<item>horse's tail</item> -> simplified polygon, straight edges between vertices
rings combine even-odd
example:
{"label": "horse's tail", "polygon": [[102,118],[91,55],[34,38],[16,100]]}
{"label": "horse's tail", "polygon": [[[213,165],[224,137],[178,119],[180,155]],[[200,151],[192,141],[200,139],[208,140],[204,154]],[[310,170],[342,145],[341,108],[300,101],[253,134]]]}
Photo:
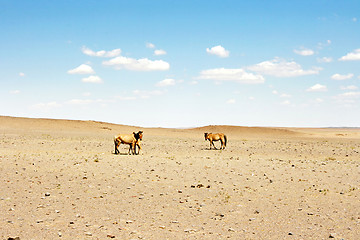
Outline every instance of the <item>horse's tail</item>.
{"label": "horse's tail", "polygon": [[225,134],[224,136],[225,142],[224,141],[225,148],[227,143],[227,138]]}
{"label": "horse's tail", "polygon": [[116,135],[115,137],[114,135],[114,141],[115,151],[115,155],[117,152],[118,140]]}

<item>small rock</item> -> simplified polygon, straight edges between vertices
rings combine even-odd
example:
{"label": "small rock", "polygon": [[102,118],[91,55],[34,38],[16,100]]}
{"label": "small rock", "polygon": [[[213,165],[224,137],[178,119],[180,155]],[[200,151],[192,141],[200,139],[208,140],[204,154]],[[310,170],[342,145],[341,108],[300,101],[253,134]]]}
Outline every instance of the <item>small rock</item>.
{"label": "small rock", "polygon": [[92,233],[90,232],[86,232],[85,235],[88,236],[92,236]]}
{"label": "small rock", "polygon": [[115,238],[115,235],[108,234],[107,237],[111,238]]}
{"label": "small rock", "polygon": [[293,233],[291,232],[289,232],[288,235],[293,235]]}
{"label": "small rock", "polygon": [[8,240],[20,240],[20,238],[18,237],[12,238],[14,237],[9,237]]}
{"label": "small rock", "polygon": [[330,233],[329,238],[335,238],[335,234],[334,233]]}
{"label": "small rock", "polygon": [[50,196],[50,194],[51,193],[47,192],[45,194],[46,198],[48,196]]}

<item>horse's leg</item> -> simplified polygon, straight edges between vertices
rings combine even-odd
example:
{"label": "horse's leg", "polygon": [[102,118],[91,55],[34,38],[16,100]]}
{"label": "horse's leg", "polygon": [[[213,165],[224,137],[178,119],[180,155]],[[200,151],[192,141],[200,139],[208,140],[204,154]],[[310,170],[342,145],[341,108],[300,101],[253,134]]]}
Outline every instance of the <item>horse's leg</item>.
{"label": "horse's leg", "polygon": [[118,147],[117,149],[118,145],[118,142],[115,138],[114,142],[115,148],[115,154],[118,154],[119,152]]}
{"label": "horse's leg", "polygon": [[220,149],[224,149],[224,143],[222,138],[219,140],[221,141],[221,145]]}
{"label": "horse's leg", "polygon": [[215,150],[217,150],[216,146],[215,146],[213,141],[211,141],[212,145],[214,146]]}
{"label": "horse's leg", "polygon": [[138,150],[137,156],[140,152],[141,148],[141,146],[139,142],[136,144],[135,143],[135,155],[136,153],[136,145],[139,147],[139,152]]}

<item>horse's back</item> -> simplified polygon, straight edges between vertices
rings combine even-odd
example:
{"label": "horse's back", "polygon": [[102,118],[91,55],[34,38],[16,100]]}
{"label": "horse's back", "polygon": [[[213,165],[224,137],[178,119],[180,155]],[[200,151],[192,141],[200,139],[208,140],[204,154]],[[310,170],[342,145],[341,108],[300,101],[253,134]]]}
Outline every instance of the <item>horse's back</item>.
{"label": "horse's back", "polygon": [[131,134],[121,134],[116,136],[115,137],[115,141],[119,141],[123,143],[131,143],[135,140],[133,135]]}

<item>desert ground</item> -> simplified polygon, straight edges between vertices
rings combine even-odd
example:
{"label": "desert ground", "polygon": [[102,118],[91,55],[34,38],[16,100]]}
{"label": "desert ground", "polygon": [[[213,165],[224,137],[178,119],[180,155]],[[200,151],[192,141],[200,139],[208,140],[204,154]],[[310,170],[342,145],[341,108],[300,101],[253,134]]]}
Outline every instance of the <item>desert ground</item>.
{"label": "desert ground", "polygon": [[[191,129],[178,129],[146,128],[91,121],[81,121],[17,118],[1,116],[0,124],[0,240],[12,238],[27,239],[330,239],[360,239],[360,129],[320,129],[240,127],[232,126],[209,126]],[[140,155],[128,155],[128,145],[121,145],[119,149],[122,154],[114,155],[113,136],[120,133],[131,133],[140,130],[145,131]],[[204,140],[204,132],[224,132],[228,138],[226,150],[209,150],[209,142]]]}

